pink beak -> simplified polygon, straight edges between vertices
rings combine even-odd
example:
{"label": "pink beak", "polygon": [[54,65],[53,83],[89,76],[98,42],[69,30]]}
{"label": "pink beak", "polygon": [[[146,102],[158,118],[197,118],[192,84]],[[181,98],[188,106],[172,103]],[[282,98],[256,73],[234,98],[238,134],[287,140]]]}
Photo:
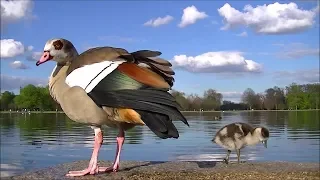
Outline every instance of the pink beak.
{"label": "pink beak", "polygon": [[40,66],[39,65],[48,61],[52,59],[53,58],[50,54],[49,52],[45,51],[41,57],[40,60],[39,59],[36,63],[36,66]]}

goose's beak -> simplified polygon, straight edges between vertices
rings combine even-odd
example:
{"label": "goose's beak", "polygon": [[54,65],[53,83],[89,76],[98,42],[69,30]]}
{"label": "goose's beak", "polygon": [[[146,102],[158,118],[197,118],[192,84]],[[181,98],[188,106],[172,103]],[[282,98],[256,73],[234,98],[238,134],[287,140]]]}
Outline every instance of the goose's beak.
{"label": "goose's beak", "polygon": [[263,143],[265,148],[267,148],[267,140],[261,142]]}
{"label": "goose's beak", "polygon": [[39,65],[48,61],[52,59],[53,58],[50,54],[49,52],[45,51],[41,57],[40,60],[39,59],[36,63],[36,66],[40,66]]}

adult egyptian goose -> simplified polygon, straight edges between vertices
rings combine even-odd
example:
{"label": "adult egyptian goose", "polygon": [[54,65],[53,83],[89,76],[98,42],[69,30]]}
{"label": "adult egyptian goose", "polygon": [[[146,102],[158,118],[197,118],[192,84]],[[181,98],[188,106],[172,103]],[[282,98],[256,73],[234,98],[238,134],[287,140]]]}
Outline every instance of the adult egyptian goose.
{"label": "adult egyptian goose", "polygon": [[255,145],[261,141],[264,145],[266,149],[267,147],[267,141],[269,137],[269,131],[267,128],[263,127],[258,127],[254,128],[248,124],[239,122],[235,122],[237,123],[232,123],[225,126],[220,129],[216,134],[212,141],[224,148],[227,149],[227,155],[225,159],[224,160],[227,165],[229,162],[229,156],[232,150],[236,150],[238,159],[238,163],[240,163],[240,149],[241,149],[248,145]]}
{"label": "adult egyptian goose", "polygon": [[[175,99],[168,91],[172,86],[174,81],[174,72],[169,61],[156,57],[162,54],[157,51],[142,50],[130,53],[124,49],[111,47],[99,47],[90,49],[84,52],[79,55],[76,49],[72,43],[65,39],[60,38],[48,40],[45,45],[43,54],[36,64],[37,66],[50,60],[56,61],[57,63],[50,77],[49,84],[49,90],[52,97],[58,102],[65,113],[69,118],[77,122],[90,125],[94,129],[95,135],[95,141],[92,156],[88,168],[81,171],[69,171],[68,176],[82,176],[88,174],[95,174],[101,172],[117,171],[119,169],[121,149],[125,138],[125,131],[132,128],[137,125],[145,125],[159,137],[163,139],[172,138],[179,138],[179,133],[171,120],[180,120],[189,126],[188,122],[179,110],[180,106]],[[102,124],[119,129],[117,137],[117,148],[115,160],[112,166],[108,167],[98,167],[97,162],[98,152],[103,141],[103,137],[101,129]]]}

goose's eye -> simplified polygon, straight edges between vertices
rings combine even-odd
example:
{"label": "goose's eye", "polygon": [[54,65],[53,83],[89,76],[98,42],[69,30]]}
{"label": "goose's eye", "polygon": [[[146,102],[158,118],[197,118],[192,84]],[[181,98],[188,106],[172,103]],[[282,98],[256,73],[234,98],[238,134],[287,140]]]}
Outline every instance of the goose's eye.
{"label": "goose's eye", "polygon": [[58,41],[53,42],[53,47],[54,45],[55,50],[61,50],[63,46],[63,44],[60,40],[56,40]]}

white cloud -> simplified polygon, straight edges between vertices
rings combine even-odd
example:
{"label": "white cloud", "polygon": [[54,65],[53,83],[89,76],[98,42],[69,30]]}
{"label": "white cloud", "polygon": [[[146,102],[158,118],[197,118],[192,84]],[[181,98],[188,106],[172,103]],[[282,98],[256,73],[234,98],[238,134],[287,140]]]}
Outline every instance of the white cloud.
{"label": "white cloud", "polygon": [[232,98],[230,99],[235,98],[240,98],[242,94],[242,92],[232,91],[228,91],[224,92],[218,92],[221,93],[223,96],[223,98]]}
{"label": "white cloud", "polygon": [[240,73],[247,72],[258,73],[262,71],[262,65],[252,60],[248,60],[243,57],[241,52],[217,51],[219,52],[209,52],[196,56],[176,55],[173,59],[173,64],[176,68],[180,68],[186,70],[190,72],[199,73]]}
{"label": "white cloud", "polygon": [[42,55],[42,52],[34,52],[32,53],[25,58],[29,61],[38,61]]}
{"label": "white cloud", "polygon": [[31,51],[35,48],[32,46],[28,46],[27,49],[27,51]]}
{"label": "white cloud", "polygon": [[1,58],[9,58],[17,56],[23,54],[25,51],[24,45],[20,42],[13,39],[1,39]]}
{"label": "white cloud", "polygon": [[266,5],[258,6],[254,8],[250,5],[246,5],[243,12],[240,11],[232,7],[227,3],[222,7],[218,9],[218,13],[224,18],[225,24],[221,29],[224,30],[234,27],[243,25],[252,28],[255,32],[263,34],[279,34],[294,33],[303,31],[311,27],[315,22],[315,18],[317,14],[317,10],[316,9],[307,10],[299,9],[296,3],[283,4],[276,2],[277,3]]}
{"label": "white cloud", "polygon": [[208,16],[205,12],[200,12],[194,5],[188,7],[183,10],[183,14],[181,20],[181,22],[177,25],[182,28],[192,24],[196,23],[196,21],[209,17]]}
{"label": "white cloud", "polygon": [[4,26],[10,23],[14,23],[18,21],[32,16],[33,2],[30,0],[11,0],[9,1],[5,0],[1,0],[1,26]]}
{"label": "white cloud", "polygon": [[290,44],[275,44],[273,45],[281,47],[278,53],[276,53],[277,56],[281,58],[297,59],[302,58],[306,56],[314,56],[319,57],[320,53],[319,46],[318,48],[314,48],[310,47],[305,44],[301,43],[292,43]]}
{"label": "white cloud", "polygon": [[280,53],[282,54],[279,54],[283,57],[295,59],[304,57],[305,56],[319,56],[320,50],[319,52],[319,48],[305,48],[303,49],[295,49]]}
{"label": "white cloud", "polygon": [[305,70],[287,71],[280,71],[274,72],[274,79],[279,82],[283,82],[287,84],[290,83],[294,82],[299,83],[317,83],[320,81],[319,78],[320,78],[319,73],[319,69],[305,69]]}
{"label": "white cloud", "polygon": [[17,90],[21,87],[23,87],[29,84],[32,84],[38,86],[46,86],[48,83],[48,79],[35,78],[20,76],[12,76],[8,75],[0,74],[1,78],[1,91],[10,91]]}
{"label": "white cloud", "polygon": [[156,27],[170,23],[174,18],[172,16],[168,15],[164,16],[166,17],[159,17],[155,19],[151,19],[143,24],[145,25],[143,26],[149,26]]}
{"label": "white cloud", "polygon": [[223,100],[226,100],[231,101],[237,103],[239,103],[241,101],[241,97],[243,93],[242,92],[232,91],[228,91],[224,92],[218,92],[221,93],[223,96]]}
{"label": "white cloud", "polygon": [[245,32],[243,32],[239,34],[236,35],[242,37],[247,37],[248,36],[247,32],[243,31]]}
{"label": "white cloud", "polygon": [[15,61],[11,63],[10,62],[10,66],[14,69],[27,69],[30,68],[23,63],[24,62],[19,61]]}

